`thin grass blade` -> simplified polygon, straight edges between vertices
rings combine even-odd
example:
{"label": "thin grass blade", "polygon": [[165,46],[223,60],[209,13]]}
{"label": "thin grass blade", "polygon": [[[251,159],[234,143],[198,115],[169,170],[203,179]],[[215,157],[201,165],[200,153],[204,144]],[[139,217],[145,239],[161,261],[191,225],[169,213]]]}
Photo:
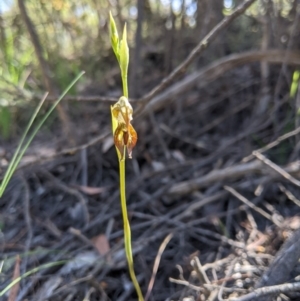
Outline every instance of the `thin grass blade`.
{"label": "thin grass blade", "polygon": [[0,297],[1,297],[16,284],[22,280],[23,279],[43,269],[51,268],[52,267],[65,264],[68,261],[64,260],[62,261],[60,261],[48,263],[35,268],[25,273],[21,276],[15,279],[4,288],[0,293]]}
{"label": "thin grass blade", "polygon": [[16,150],[5,174],[2,182],[0,188],[0,197],[2,196],[7,185],[11,177],[14,170],[15,162],[24,142],[29,131],[35,119],[43,104],[49,93],[47,91],[43,97],[33,114],[23,134]]}
{"label": "thin grass blade", "polygon": [[[7,171],[4,177],[5,178],[5,182],[3,181],[0,187],[0,197],[1,197],[5,190],[8,184],[8,183],[17,167],[27,149],[34,138],[42,126],[59,103],[68,92],[80,78],[85,72],[83,70],[70,84],[52,106],[35,128],[23,148],[22,149],[22,145],[24,141],[31,126],[29,128],[22,142],[22,144],[20,144],[20,148],[17,153],[13,160],[13,164],[12,164],[10,169],[9,170],[9,174]],[[34,120],[36,116],[32,119],[32,124]]]}

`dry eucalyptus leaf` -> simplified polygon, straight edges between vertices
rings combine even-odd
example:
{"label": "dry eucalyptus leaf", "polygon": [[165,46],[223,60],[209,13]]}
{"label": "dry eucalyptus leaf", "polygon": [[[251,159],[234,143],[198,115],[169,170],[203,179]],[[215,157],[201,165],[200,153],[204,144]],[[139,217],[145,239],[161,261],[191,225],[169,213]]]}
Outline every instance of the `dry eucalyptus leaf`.
{"label": "dry eucalyptus leaf", "polygon": [[110,251],[110,247],[109,242],[106,236],[107,235],[101,234],[92,239],[93,244],[94,244],[98,251],[100,255],[105,255]]}

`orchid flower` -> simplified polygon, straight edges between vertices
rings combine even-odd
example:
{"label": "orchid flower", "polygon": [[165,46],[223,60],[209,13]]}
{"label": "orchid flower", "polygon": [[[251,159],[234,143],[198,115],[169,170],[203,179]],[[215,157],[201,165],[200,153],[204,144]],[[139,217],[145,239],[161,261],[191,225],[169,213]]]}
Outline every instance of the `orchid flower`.
{"label": "orchid flower", "polygon": [[131,123],[133,111],[132,107],[126,97],[122,96],[116,104],[112,106],[112,115],[117,125],[116,128],[113,129],[114,141],[116,147],[120,153],[121,157],[123,161],[125,152],[125,148],[127,148],[128,157],[132,159],[132,151],[136,144],[137,140],[137,134]]}

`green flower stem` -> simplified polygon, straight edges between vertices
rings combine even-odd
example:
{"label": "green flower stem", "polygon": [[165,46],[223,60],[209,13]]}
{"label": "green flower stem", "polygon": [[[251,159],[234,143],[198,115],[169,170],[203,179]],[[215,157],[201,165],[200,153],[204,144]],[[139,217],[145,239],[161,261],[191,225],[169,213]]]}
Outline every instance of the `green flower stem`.
{"label": "green flower stem", "polygon": [[144,301],[143,295],[142,294],[141,289],[137,280],[134,269],[133,260],[131,241],[131,231],[130,224],[128,219],[128,215],[126,199],[126,195],[125,168],[125,159],[123,160],[119,160],[119,164],[120,186],[120,190],[121,206],[123,219],[124,235],[124,239],[125,251],[127,259],[130,276],[138,296],[138,300],[140,301]]}
{"label": "green flower stem", "polygon": [[[125,169],[125,155],[126,157],[125,146],[122,155],[116,145],[116,149],[119,161],[120,194],[122,215],[123,219],[124,236],[124,240],[125,250],[129,271],[131,279],[136,291],[139,301],[144,301],[143,295],[135,274],[134,267],[132,251],[131,238],[131,231],[130,224],[128,219],[128,215],[126,199],[126,192]],[[118,61],[121,72],[121,76],[123,89],[123,94],[128,100],[128,82],[127,77],[129,61],[129,50],[127,42],[127,34],[126,23],[123,31],[122,41],[119,41],[119,37],[115,22],[110,12],[110,32],[111,44],[114,52]],[[119,123],[113,115],[112,107],[111,106],[112,125],[113,133],[114,135]]]}
{"label": "green flower stem", "polygon": [[126,74],[122,74],[121,78],[122,77],[123,90],[123,94],[127,99],[128,97],[128,83],[127,76]]}

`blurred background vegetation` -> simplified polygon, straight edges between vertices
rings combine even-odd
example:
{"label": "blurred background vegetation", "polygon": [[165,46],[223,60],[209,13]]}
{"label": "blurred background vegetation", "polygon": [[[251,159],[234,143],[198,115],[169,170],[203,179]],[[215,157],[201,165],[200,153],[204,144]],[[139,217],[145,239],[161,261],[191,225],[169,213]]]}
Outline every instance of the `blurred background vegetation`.
{"label": "blurred background vegetation", "polygon": [[[115,17],[119,28],[127,21],[129,44],[131,48],[130,87],[130,97],[139,97],[154,86],[186,57],[201,38],[237,6],[243,1],[235,0],[149,0],[140,1],[126,0],[18,0],[0,0],[0,131],[2,138],[6,139],[14,135],[16,131],[15,123],[18,114],[18,108],[35,106],[44,91],[49,91],[53,96],[65,88],[80,70],[87,71],[84,80],[71,92],[74,94],[112,96],[119,97],[121,87],[116,64],[110,46],[108,23],[109,10]],[[285,48],[289,43],[297,10],[297,0],[258,0],[244,15],[239,18],[219,37],[210,51],[200,58],[193,68],[198,68],[216,59],[229,54],[252,49]],[[293,36],[293,45],[300,44],[299,29]],[[291,85],[293,75],[290,74]]]}

